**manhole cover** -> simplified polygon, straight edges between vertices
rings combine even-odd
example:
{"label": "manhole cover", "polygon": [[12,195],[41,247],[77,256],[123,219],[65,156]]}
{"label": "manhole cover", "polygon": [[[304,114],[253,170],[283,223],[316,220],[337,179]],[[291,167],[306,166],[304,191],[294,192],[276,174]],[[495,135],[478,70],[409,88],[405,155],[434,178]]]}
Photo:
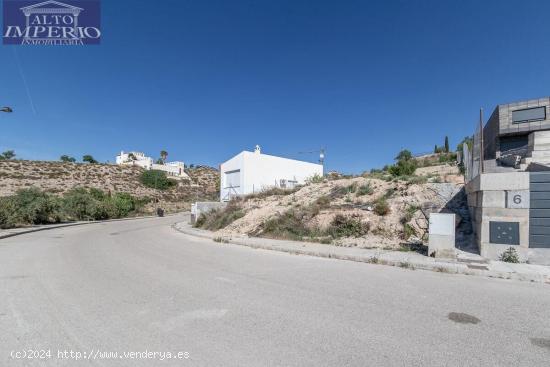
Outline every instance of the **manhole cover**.
{"label": "manhole cover", "polygon": [[540,338],[530,338],[531,343],[536,346],[548,349],[550,349],[550,339]]}
{"label": "manhole cover", "polygon": [[474,316],[464,313],[460,313],[452,312],[448,314],[448,318],[453,321],[458,323],[465,324],[476,324],[480,322],[481,320]]}

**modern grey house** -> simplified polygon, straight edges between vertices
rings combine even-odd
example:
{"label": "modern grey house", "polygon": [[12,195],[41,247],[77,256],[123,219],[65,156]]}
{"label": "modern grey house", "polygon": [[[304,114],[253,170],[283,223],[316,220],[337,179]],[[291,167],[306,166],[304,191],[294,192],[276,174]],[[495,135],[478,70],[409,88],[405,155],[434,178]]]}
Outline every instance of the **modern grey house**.
{"label": "modern grey house", "polygon": [[483,130],[484,152],[484,160],[494,160],[488,162],[488,168],[494,167],[493,162],[497,162],[501,166],[508,166],[525,169],[530,162],[540,162],[550,164],[550,123],[550,97],[538,99],[502,105],[500,105],[495,109]]}
{"label": "modern grey house", "polygon": [[474,141],[473,154],[465,152],[465,158],[469,157],[470,161],[465,163],[467,170],[467,185],[468,203],[481,255],[493,259],[498,259],[501,253],[511,246],[516,248],[522,260],[532,263],[550,265],[550,97],[498,105],[481,132]]}

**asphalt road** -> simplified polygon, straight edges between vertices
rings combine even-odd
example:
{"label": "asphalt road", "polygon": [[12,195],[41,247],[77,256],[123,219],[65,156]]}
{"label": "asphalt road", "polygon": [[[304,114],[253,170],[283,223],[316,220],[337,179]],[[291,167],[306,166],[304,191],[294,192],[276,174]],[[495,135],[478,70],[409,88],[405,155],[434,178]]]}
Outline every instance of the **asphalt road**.
{"label": "asphalt road", "polygon": [[[403,269],[385,266],[292,255],[224,244],[189,237],[172,229],[169,225],[182,218],[171,217],[97,224],[46,231],[0,240],[0,366],[342,366],[550,366],[550,286],[546,285]],[[23,351],[39,351],[33,359],[21,358]],[[170,352],[178,358],[159,360],[163,355],[153,353]]]}

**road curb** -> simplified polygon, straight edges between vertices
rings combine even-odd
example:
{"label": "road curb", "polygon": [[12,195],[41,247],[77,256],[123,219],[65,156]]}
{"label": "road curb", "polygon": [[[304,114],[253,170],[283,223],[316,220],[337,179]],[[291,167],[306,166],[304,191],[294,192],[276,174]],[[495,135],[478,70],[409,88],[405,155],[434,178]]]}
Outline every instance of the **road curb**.
{"label": "road curb", "polygon": [[[512,271],[505,271],[473,269],[462,263],[437,261],[429,262],[420,262],[410,258],[397,260],[393,259],[385,259],[383,254],[379,256],[367,255],[352,255],[315,251],[306,249],[286,248],[281,246],[266,244],[251,243],[244,240],[232,238],[221,238],[223,243],[244,246],[251,248],[282,252],[297,255],[302,255],[374,264],[391,266],[405,268],[412,270],[424,270],[441,273],[471,275],[489,278],[496,278],[531,282],[536,283],[550,284],[550,274],[530,273],[523,273]],[[175,230],[184,234],[196,237],[213,240],[215,237],[213,233],[209,231],[193,228],[189,228],[187,224],[181,226],[185,222],[179,222],[172,225]]]}
{"label": "road curb", "polygon": [[[126,218],[121,218],[105,220],[93,221],[86,221],[63,223],[57,224],[45,225],[37,227],[31,227],[27,229],[22,229],[21,231],[15,232],[10,233],[0,234],[0,239],[3,239],[25,234],[61,228],[93,224],[113,222],[120,221],[126,221],[144,219],[157,218],[158,216],[150,215],[152,216],[145,216]],[[165,217],[176,216],[182,213],[176,213],[172,214],[165,215]],[[15,228],[16,231],[19,228]]]}

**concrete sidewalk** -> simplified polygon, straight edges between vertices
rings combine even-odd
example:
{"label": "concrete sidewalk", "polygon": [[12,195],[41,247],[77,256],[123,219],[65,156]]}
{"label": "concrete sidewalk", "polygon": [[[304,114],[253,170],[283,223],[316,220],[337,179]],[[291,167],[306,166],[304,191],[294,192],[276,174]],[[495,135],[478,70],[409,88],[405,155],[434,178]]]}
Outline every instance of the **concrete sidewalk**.
{"label": "concrete sidewalk", "polygon": [[244,236],[222,238],[218,237],[212,232],[194,228],[186,222],[178,222],[173,227],[178,231],[191,236],[200,237],[223,243],[227,243],[245,246],[253,248],[271,250],[297,254],[376,264],[395,266],[412,269],[417,269],[456,274],[474,275],[488,277],[526,281],[550,284],[550,267],[526,264],[514,264],[488,260],[481,262],[473,255],[469,261],[467,256],[457,260],[448,260],[431,258],[412,251],[406,252],[377,249],[364,249],[304,242],[277,240]]}

